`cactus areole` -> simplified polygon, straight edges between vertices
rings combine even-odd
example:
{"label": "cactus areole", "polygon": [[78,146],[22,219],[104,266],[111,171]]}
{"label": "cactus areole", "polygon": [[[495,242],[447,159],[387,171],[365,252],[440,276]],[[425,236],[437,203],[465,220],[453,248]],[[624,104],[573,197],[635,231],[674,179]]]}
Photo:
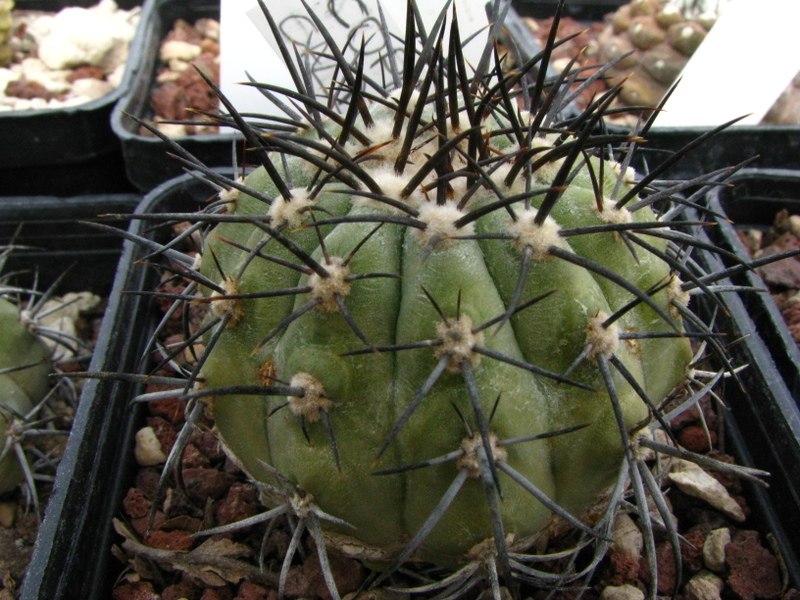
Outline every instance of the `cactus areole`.
{"label": "cactus areole", "polygon": [[674,232],[651,211],[647,184],[610,150],[612,144],[634,145],[638,137],[598,133],[598,122],[617,89],[568,122],[558,120],[565,92],[534,69],[546,56],[507,72],[492,48],[475,76],[461,58],[458,26],[438,26],[424,38],[410,17],[405,39],[405,63],[387,72],[385,86],[364,75],[364,52],[352,63],[338,59],[336,79],[329,88],[314,91],[289,47],[283,45],[298,91],[254,83],[273,97],[285,96],[287,115],[281,130],[266,132],[246,123],[229,105],[230,121],[245,133],[251,158],[262,164],[245,178],[229,182],[205,220],[214,223],[199,260],[203,293],[194,299],[210,305],[205,330],[206,350],[194,388],[208,398],[224,443],[252,477],[275,487],[277,480],[292,482],[298,503],[313,504],[329,542],[354,555],[377,561],[423,560],[450,567],[487,554],[505,555],[528,544],[555,521],[589,532],[600,513],[589,511],[625,472],[637,432],[651,420],[657,406],[684,380],[692,355],[680,318],[686,309]]}

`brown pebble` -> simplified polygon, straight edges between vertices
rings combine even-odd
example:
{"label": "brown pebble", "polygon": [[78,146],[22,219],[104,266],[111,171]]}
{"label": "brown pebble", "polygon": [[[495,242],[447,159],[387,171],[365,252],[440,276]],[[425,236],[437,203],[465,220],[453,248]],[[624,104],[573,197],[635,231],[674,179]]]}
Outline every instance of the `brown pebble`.
{"label": "brown pebble", "polygon": [[189,532],[181,530],[164,531],[162,530],[155,530],[150,535],[145,538],[145,544],[151,547],[165,550],[178,551],[187,551],[191,549],[195,542]]}
{"label": "brown pebble", "polygon": [[208,498],[219,499],[225,495],[234,481],[234,477],[230,474],[224,473],[214,469],[204,468],[190,468],[183,471],[184,481],[188,492],[194,500],[201,502],[205,502]]}
{"label": "brown pebble", "polygon": [[730,569],[728,584],[736,596],[743,600],[751,600],[760,599],[767,600],[779,598],[782,590],[781,575],[778,562],[774,555],[761,545],[758,532],[746,530],[736,532],[731,542],[725,546],[725,556]]}

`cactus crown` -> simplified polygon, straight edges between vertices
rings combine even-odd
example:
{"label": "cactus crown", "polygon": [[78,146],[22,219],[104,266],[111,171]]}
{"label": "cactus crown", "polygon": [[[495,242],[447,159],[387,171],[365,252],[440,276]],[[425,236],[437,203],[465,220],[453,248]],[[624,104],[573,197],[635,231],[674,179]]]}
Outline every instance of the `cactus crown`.
{"label": "cactus crown", "polygon": [[[163,247],[175,273],[190,282],[181,300],[210,305],[205,324],[188,339],[205,336],[206,350],[175,395],[187,400],[188,428],[210,407],[227,447],[277,504],[265,518],[292,512],[297,517],[296,538],[307,528],[314,538],[325,571],[327,546],[382,564],[372,583],[387,582],[408,560],[461,569],[440,584],[448,598],[487,575],[499,595],[499,574],[512,591],[519,581],[558,587],[591,573],[603,551],[630,480],[642,523],[653,541],[646,494],[658,495],[658,486],[638,449],[643,446],[678,455],[680,450],[646,436],[649,427],[670,431],[660,406],[680,388],[698,385],[690,338],[702,339],[722,357],[723,346],[687,305],[690,292],[712,293],[716,276],[702,273],[687,256],[697,240],[669,227],[683,206],[676,193],[710,182],[721,173],[657,189],[658,177],[680,154],[642,176],[629,168],[651,118],[630,135],[604,132],[601,119],[620,90],[617,86],[576,116],[564,117],[579,85],[588,85],[605,70],[584,79],[578,71],[549,77],[546,69],[555,36],[535,58],[508,71],[496,45],[472,71],[459,54],[462,41],[456,18],[445,9],[429,33],[418,28],[414,4],[409,1],[402,69],[387,59],[386,84],[366,76],[364,44],[351,61],[331,43],[326,51],[337,73],[326,89],[317,89],[301,57],[297,59],[262,3],[296,87],[295,91],[264,83],[252,83],[285,109],[286,117],[244,118],[218,90],[229,115],[216,118],[241,131],[258,168],[238,180],[208,168],[163,135],[186,167],[199,172],[220,191],[218,201],[191,218],[198,224],[184,235],[213,224],[198,260]],[[535,569],[521,553],[564,525],[575,530],[573,554],[594,547],[594,558],[561,574]],[[297,543],[294,539],[280,576],[283,583]],[[182,448],[177,444],[164,472],[176,464]],[[329,571],[325,573],[332,596],[339,597]],[[324,36],[325,25],[308,9]],[[384,30],[388,48],[397,41]]]}

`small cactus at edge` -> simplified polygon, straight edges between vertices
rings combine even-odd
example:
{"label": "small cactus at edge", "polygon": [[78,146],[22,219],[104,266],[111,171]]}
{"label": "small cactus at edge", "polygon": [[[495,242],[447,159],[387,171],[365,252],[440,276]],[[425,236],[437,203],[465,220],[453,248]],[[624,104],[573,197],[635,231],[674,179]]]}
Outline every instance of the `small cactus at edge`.
{"label": "small cactus at edge", "polygon": [[0,451],[3,455],[0,459],[0,494],[8,492],[23,482],[23,471],[17,456],[11,447],[13,440],[8,438],[8,429],[15,421],[15,417],[25,416],[45,396],[49,389],[48,375],[51,369],[49,359],[51,351],[36,334],[32,333],[26,324],[17,305],[0,296],[0,329],[3,333],[0,343],[0,427],[3,433],[4,444]]}
{"label": "small cactus at edge", "polygon": [[10,43],[13,22],[12,19],[12,11],[14,7],[14,0],[0,0],[0,67],[6,67],[10,64],[12,55]]}
{"label": "small cactus at edge", "polygon": [[[475,67],[465,65],[457,19],[445,9],[430,33],[418,32],[410,1],[401,64],[388,60],[382,83],[366,75],[364,47],[351,62],[329,42],[327,57],[336,63],[335,80],[318,90],[304,60],[285,43],[261,2],[297,89],[251,83],[284,109],[285,117],[244,118],[216,88],[228,114],[212,118],[241,131],[257,168],[237,180],[208,168],[163,135],[184,165],[201,173],[220,191],[216,201],[196,215],[155,216],[197,222],[184,236],[210,225],[197,259],[164,248],[176,274],[191,282],[179,300],[208,305],[207,319],[191,340],[203,337],[206,348],[179,391],[140,395],[140,400],[172,394],[187,399],[188,427],[208,408],[227,448],[276,503],[264,520],[291,510],[299,522],[281,573],[281,586],[304,526],[314,536],[332,596],[338,597],[324,555],[331,546],[381,567],[372,583],[383,582],[410,560],[446,567],[486,564],[497,596],[500,577],[513,589],[514,578],[557,587],[591,572],[604,550],[630,481],[650,551],[654,548],[647,495],[658,495],[658,483],[643,461],[641,446],[676,455],[681,451],[653,439],[653,429],[670,430],[661,408],[683,387],[693,388],[702,375],[695,371],[694,340],[723,356],[722,345],[688,306],[690,291],[713,296],[717,276],[703,273],[686,257],[698,240],[671,227],[671,218],[683,209],[678,193],[713,181],[724,173],[656,188],[657,176],[681,157],[680,153],[643,175],[630,167],[634,151],[654,119],[643,119],[631,135],[603,132],[601,119],[621,90],[617,85],[577,116],[562,121],[562,113],[579,91],[569,91],[578,73],[548,79],[546,69],[555,34],[539,56],[509,72],[492,44]],[[565,526],[576,530],[575,552],[594,543],[595,561],[565,573],[546,573],[518,554]],[[453,593],[477,571],[469,568],[441,583]],[[166,466],[177,466],[182,445],[177,443]],[[613,63],[585,80],[586,87],[613,67]],[[398,42],[384,30],[387,46]]]}

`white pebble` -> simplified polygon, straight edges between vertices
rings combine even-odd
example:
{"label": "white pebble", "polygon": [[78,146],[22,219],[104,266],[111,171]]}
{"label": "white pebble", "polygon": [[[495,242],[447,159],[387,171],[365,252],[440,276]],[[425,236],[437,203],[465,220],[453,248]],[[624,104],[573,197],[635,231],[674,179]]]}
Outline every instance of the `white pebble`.
{"label": "white pebble", "polygon": [[689,461],[679,459],[674,462],[669,477],[681,490],[688,495],[699,498],[725,513],[730,517],[738,522],[744,522],[745,516],[741,507],[730,495],[723,485],[697,465]]}
{"label": "white pebble", "polygon": [[644,593],[636,587],[632,585],[623,585],[621,586],[607,586],[602,592],[600,596],[600,600],[644,600]]}
{"label": "white pebble", "polygon": [[705,566],[711,571],[720,572],[724,571],[726,560],[725,546],[732,540],[729,528],[719,528],[711,531],[706,538],[703,548],[703,557]]}
{"label": "white pebble", "polygon": [[724,581],[714,574],[708,571],[700,571],[685,585],[685,591],[687,600],[720,600],[722,590],[724,586]]}
{"label": "white pebble", "polygon": [[137,431],[135,438],[135,455],[137,462],[140,466],[152,466],[165,463],[167,457],[162,448],[161,444],[152,427],[147,426]]}
{"label": "white pebble", "polygon": [[163,63],[168,63],[173,60],[177,60],[187,62],[199,57],[201,53],[201,47],[197,45],[182,41],[173,40],[163,43],[160,50],[160,58]]}

